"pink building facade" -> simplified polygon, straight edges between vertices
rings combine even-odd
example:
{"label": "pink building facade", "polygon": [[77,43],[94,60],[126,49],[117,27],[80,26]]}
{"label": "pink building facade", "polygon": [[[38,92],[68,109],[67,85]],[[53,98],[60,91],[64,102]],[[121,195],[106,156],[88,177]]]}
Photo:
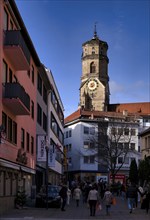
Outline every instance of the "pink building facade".
{"label": "pink building facade", "polygon": [[17,190],[25,190],[27,195],[31,195],[32,186],[35,184],[36,162],[36,130],[37,108],[36,106],[37,78],[38,67],[40,66],[40,61],[19,13],[14,1],[6,1],[0,0],[0,135],[1,133],[0,142],[0,205],[1,209],[0,213],[5,211],[14,206],[14,201]]}

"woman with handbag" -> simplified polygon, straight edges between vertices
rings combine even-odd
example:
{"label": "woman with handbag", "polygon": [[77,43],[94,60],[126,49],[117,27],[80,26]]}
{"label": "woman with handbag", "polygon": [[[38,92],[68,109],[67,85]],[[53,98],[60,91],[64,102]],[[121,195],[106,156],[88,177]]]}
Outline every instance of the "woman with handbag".
{"label": "woman with handbag", "polygon": [[95,185],[93,185],[91,190],[89,192],[87,201],[89,205],[90,209],[90,216],[95,216],[96,208],[96,206],[99,200],[99,197],[98,192]]}
{"label": "woman with handbag", "polygon": [[110,211],[112,203],[113,197],[112,193],[111,192],[109,187],[107,187],[105,192],[104,195],[103,200],[106,207],[106,215],[110,215]]}

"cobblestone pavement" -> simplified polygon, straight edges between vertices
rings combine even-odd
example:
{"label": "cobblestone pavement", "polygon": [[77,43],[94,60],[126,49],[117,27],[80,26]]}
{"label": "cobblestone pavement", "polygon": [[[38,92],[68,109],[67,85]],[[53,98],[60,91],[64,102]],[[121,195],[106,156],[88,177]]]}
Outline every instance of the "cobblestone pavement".
{"label": "cobblestone pavement", "polygon": [[68,207],[68,204],[66,207],[66,211],[63,212],[59,209],[50,208],[48,209],[42,208],[28,207],[20,210],[16,209],[11,210],[9,213],[5,213],[4,215],[0,216],[0,220],[23,220],[21,219],[28,220],[56,220],[60,220],[60,219],[64,220],[83,219],[81,220],[96,219],[100,219],[105,220],[105,219],[109,220],[113,219],[118,220],[130,220],[134,219],[139,220],[150,220],[150,210],[148,215],[145,211],[140,209],[140,204],[138,205],[139,207],[134,210],[132,214],[130,214],[127,205],[127,200],[123,200],[117,196],[116,201],[117,199],[117,204],[112,206],[111,209],[111,214],[110,216],[106,216],[105,212],[105,208],[102,203],[102,210],[97,212],[95,217],[93,217],[89,215],[90,210],[88,209],[87,204],[82,204],[81,200],[80,203],[79,207],[76,207],[75,201],[73,199]]}

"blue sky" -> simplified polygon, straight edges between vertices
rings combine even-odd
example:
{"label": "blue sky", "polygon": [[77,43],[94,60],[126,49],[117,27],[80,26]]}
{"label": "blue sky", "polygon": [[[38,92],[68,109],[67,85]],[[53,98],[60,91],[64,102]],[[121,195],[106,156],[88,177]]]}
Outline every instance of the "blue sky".
{"label": "blue sky", "polygon": [[82,44],[88,40],[92,39],[94,30],[94,23],[97,22],[97,33],[100,39],[106,41],[109,46],[108,53],[109,61],[108,72],[110,79],[110,103],[146,102],[150,100],[150,0],[62,0],[16,0],[16,3],[26,27],[41,61],[44,65],[52,71],[57,87],[65,109],[64,113],[65,117],[77,110],[79,101],[79,92],[81,72],[81,64]]}

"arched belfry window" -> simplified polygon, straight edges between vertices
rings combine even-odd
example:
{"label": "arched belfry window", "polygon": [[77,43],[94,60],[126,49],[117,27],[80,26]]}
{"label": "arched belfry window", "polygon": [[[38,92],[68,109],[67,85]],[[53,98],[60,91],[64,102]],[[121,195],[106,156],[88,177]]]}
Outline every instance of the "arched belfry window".
{"label": "arched belfry window", "polygon": [[90,73],[95,73],[96,71],[96,67],[93,61],[90,65]]}
{"label": "arched belfry window", "polygon": [[92,54],[95,54],[95,49],[96,48],[92,47]]}

